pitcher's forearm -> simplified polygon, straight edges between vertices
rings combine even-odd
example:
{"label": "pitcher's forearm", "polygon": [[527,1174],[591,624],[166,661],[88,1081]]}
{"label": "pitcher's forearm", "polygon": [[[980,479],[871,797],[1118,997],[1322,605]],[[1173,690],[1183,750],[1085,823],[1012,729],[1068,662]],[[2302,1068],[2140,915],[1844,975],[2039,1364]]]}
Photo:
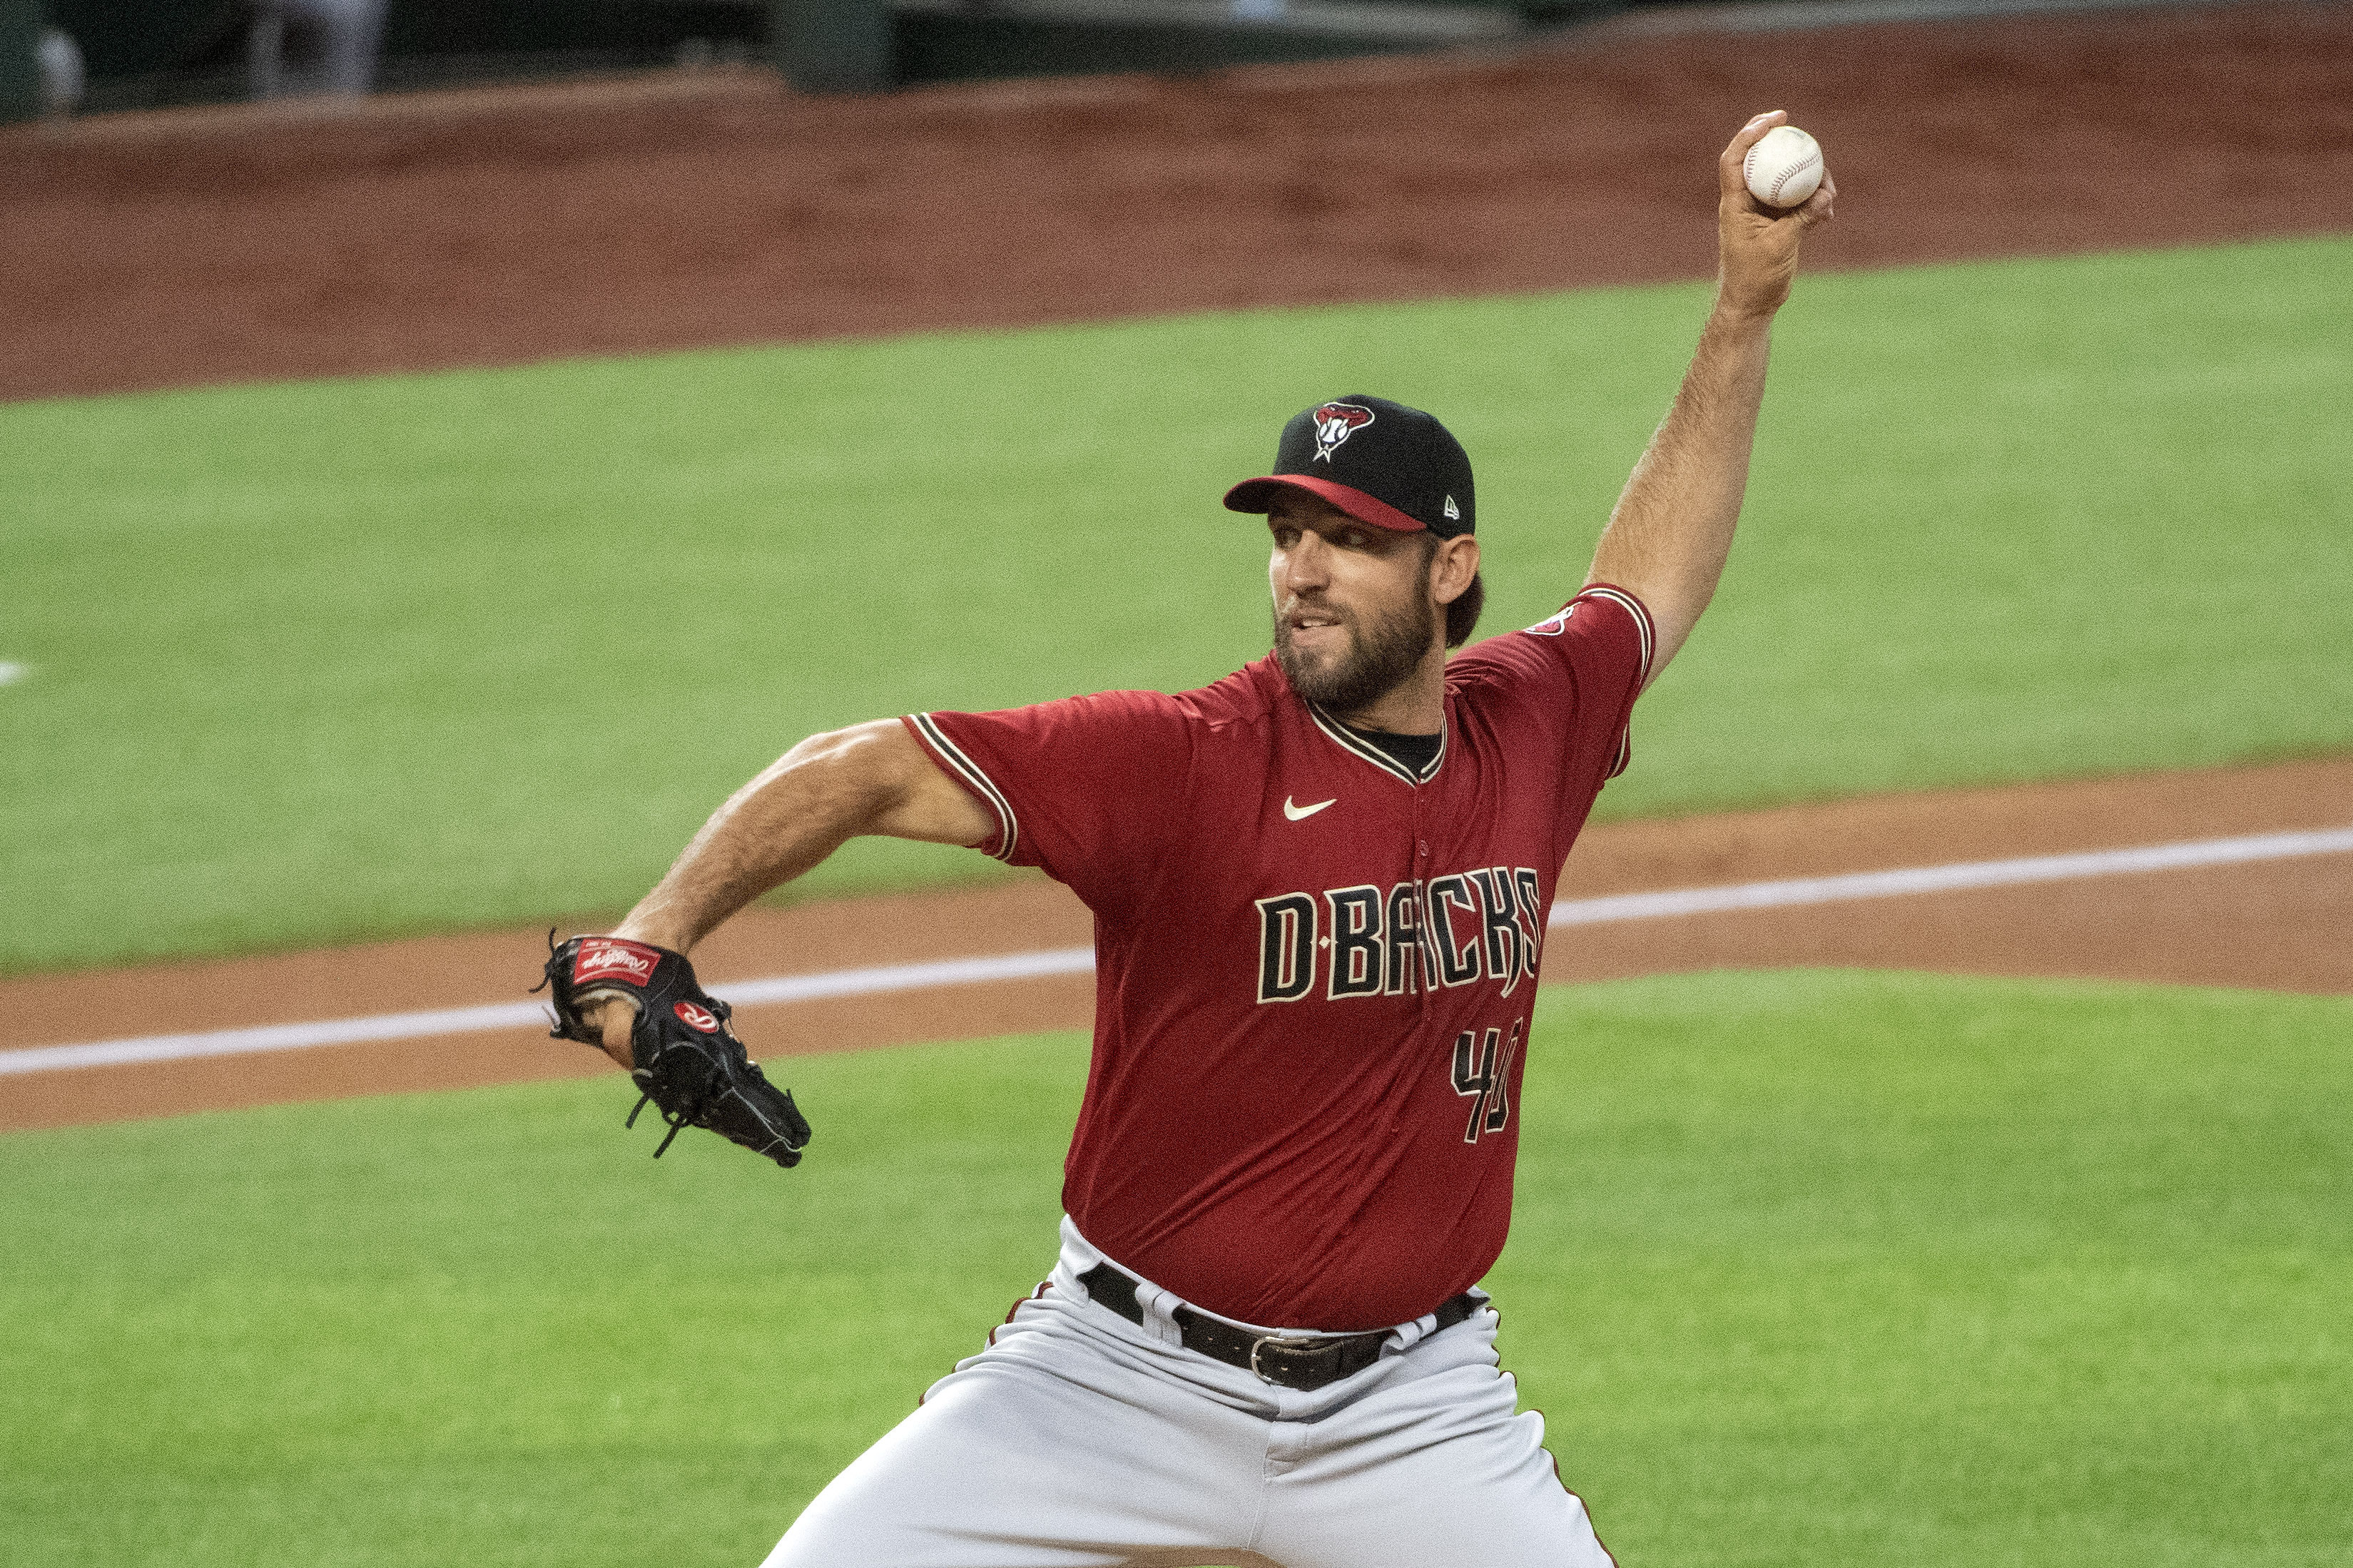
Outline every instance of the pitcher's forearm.
{"label": "pitcher's forearm", "polygon": [[720,923],[762,894],[807,872],[861,830],[875,810],[875,790],[833,754],[832,736],[805,742],[737,791],[701,828],[658,885],[633,910],[616,933],[685,952]]}
{"label": "pitcher's forearm", "polygon": [[1795,209],[1767,208],[1746,187],[1745,155],[1788,118],[1777,110],[1753,117],[1725,148],[1718,160],[1719,272],[1715,303],[1673,407],[1629,480],[1597,551],[1591,576],[1634,591],[1650,608],[1655,635],[1649,673],[1654,679],[1686,640],[1721,578],[1739,516],[1767,374],[1772,318],[1791,291],[1803,232],[1831,216],[1837,186],[1826,171],[1815,194]]}
{"label": "pitcher's forearm", "polygon": [[1651,669],[1662,668],[1686,637],[1712,597],[1726,563],[1740,512],[1767,367],[1771,315],[1735,310],[1720,301],[1709,320],[1672,407],[1630,479],[1596,552],[1591,579],[1620,584],[1641,595],[1652,613],[1657,640]]}
{"label": "pitcher's forearm", "polygon": [[882,721],[807,739],[734,794],[703,826],[659,883],[635,908],[615,934],[684,952],[759,895],[805,874],[853,837],[874,834],[945,843],[982,843],[991,826],[975,801],[944,776],[896,721]]}

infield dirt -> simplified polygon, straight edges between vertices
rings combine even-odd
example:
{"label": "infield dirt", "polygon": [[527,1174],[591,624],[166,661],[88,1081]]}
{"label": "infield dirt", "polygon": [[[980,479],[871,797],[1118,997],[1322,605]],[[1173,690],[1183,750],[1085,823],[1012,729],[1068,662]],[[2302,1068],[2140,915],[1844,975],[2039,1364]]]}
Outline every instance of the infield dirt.
{"label": "infield dirt", "polygon": [[[1711,157],[1755,109],[1784,106],[1824,140],[1841,186],[1840,222],[1810,241],[1810,267],[1844,267],[2353,230],[2353,5],[2262,5],[2020,20],[1853,26],[1810,34],[1652,36],[1604,27],[1526,54],[928,90],[880,100],[801,100],[748,71],[373,101],[353,107],[186,111],[0,132],[0,262],[16,312],[0,345],[0,398],[72,395],[250,378],[417,369],[793,338],[1025,324],[1194,310],[1532,289],[1700,276],[1712,269]],[[1583,929],[1554,936],[1548,981],[1749,964],[1831,963],[2176,981],[2353,994],[2353,877],[2340,858]],[[1591,830],[1562,886],[1567,897],[2353,823],[2353,760],[1875,800]],[[0,981],[0,1048],[515,999],[538,972],[539,931],[448,937],[330,952]],[[264,1102],[609,1070],[586,1050],[521,1032],[0,1079],[0,1130]],[[702,950],[713,979],[1082,943],[1088,917],[1060,888],[1034,879],[962,893],[748,912]],[[1084,976],[748,1011],[744,1025],[761,1055],[1085,1025],[1092,985]]]}

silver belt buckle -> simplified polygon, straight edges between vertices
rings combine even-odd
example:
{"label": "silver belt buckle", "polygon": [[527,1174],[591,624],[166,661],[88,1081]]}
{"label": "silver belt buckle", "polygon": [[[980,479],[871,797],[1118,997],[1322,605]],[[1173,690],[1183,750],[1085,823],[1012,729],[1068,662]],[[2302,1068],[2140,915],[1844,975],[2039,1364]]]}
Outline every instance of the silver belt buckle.
{"label": "silver belt buckle", "polygon": [[1273,1335],[1262,1335],[1255,1339],[1251,1346],[1249,1369],[1259,1380],[1271,1385],[1283,1386],[1261,1369],[1259,1363],[1261,1351],[1270,1345],[1281,1352],[1312,1352],[1318,1349],[1322,1342],[1315,1338]]}

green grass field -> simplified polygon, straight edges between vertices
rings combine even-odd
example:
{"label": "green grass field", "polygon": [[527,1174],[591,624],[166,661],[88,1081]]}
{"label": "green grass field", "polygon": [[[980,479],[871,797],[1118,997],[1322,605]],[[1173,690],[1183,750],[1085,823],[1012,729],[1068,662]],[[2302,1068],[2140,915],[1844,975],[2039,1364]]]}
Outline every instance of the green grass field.
{"label": "green grass field", "polygon": [[[1575,585],[1617,489],[1670,396],[1705,306],[1704,289],[1676,286],[1525,299],[1208,317],[1016,334],[763,349],[379,380],[270,385],[0,407],[0,549],[9,579],[0,657],[32,669],[0,697],[0,973],[499,923],[625,907],[729,788],[811,730],[920,707],[994,706],[1120,684],[1177,689],[1214,678],[1264,648],[1263,549],[1254,524],[1217,509],[1223,485],[1264,465],[1282,417],[1334,391],[1380,391],[1439,409],[1479,458],[1495,629],[1536,620]],[[1604,796],[1605,815],[1664,813],[1905,787],[2211,763],[2353,746],[2353,564],[2343,547],[2343,498],[2353,491],[2353,239],[1808,278],[1784,321],[1745,536],[1718,609],[1638,721],[1636,768]],[[986,873],[979,857],[906,846],[858,847],[806,885],[816,892]]]}
{"label": "green grass field", "polygon": [[[1492,1284],[1506,1310],[1504,1352],[1614,1550],[1641,1568],[2129,1563],[2137,1568],[2336,1568],[2353,1552],[2353,1006],[2341,1000],[1831,973],[1672,978],[1543,994],[1526,1094],[1518,1225]],[[655,1165],[617,1079],[287,1108],[0,1138],[1,1384],[0,1500],[8,1562],[72,1568],[753,1563],[828,1474],[900,1415],[1050,1263],[1060,1155],[1083,1070],[1083,1043],[1059,1036],[795,1060],[786,1075],[819,1124],[810,1161],[787,1175],[697,1133]]]}

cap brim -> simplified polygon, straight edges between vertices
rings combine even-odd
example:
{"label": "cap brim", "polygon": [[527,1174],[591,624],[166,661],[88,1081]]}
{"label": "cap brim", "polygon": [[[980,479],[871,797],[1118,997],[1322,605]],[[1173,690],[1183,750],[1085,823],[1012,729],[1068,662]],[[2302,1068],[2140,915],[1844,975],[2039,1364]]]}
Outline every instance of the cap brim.
{"label": "cap brim", "polygon": [[1293,474],[1256,478],[1236,484],[1223,498],[1227,509],[1248,513],[1267,513],[1274,492],[1281,488],[1297,489],[1320,498],[1356,521],[1394,531],[1426,531],[1426,525],[1410,515],[1361,490],[1322,477]]}

